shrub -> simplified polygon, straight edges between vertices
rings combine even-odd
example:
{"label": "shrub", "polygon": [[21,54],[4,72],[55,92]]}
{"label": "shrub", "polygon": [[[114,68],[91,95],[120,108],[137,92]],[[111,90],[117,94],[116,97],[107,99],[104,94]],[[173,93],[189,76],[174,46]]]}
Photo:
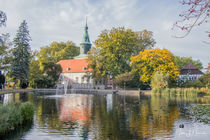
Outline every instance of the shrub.
{"label": "shrub", "polygon": [[16,126],[22,123],[23,119],[18,105],[14,103],[13,103],[6,105],[2,105],[0,108],[0,133],[5,133],[6,131],[14,129]]}
{"label": "shrub", "polygon": [[34,113],[34,105],[33,104],[29,102],[24,102],[26,103],[22,103],[20,107],[21,113],[24,121],[32,120]]}
{"label": "shrub", "polygon": [[32,120],[34,112],[34,107],[31,102],[30,104],[29,102],[23,103],[18,102],[16,103],[11,103],[4,105],[0,105],[0,134],[4,134],[9,131],[12,130],[14,130],[18,125],[23,124],[23,121]]}
{"label": "shrub", "polygon": [[168,87],[169,74],[168,76],[168,74],[164,74],[161,72],[157,71],[157,73],[156,71],[152,79],[151,84],[152,89],[163,89]]}

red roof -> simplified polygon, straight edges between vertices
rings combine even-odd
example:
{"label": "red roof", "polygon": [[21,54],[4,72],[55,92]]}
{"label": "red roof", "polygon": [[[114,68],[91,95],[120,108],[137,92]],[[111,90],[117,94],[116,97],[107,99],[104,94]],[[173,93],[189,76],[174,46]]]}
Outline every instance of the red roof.
{"label": "red roof", "polygon": [[91,69],[87,69],[88,63],[87,59],[71,59],[69,60],[62,60],[57,63],[58,64],[60,64],[62,68],[62,73],[66,73],[77,72],[86,72],[90,70]]}

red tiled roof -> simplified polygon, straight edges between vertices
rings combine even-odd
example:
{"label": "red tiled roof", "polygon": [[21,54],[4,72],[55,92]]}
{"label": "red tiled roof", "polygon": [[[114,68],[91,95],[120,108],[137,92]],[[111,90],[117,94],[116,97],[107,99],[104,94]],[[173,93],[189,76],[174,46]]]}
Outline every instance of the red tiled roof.
{"label": "red tiled roof", "polygon": [[91,70],[89,69],[87,69],[88,63],[87,59],[72,59],[68,60],[62,60],[56,63],[59,64],[60,64],[62,68],[62,72],[64,73],[79,72],[86,72]]}

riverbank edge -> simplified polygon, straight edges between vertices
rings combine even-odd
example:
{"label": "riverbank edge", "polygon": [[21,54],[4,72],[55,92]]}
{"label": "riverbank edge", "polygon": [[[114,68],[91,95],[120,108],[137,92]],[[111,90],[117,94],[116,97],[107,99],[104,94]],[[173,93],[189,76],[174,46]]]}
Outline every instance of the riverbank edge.
{"label": "riverbank edge", "polygon": [[[93,89],[72,89],[77,93],[81,92],[82,93],[100,93],[115,94],[140,94],[140,90],[129,90],[131,89],[125,90],[117,90],[107,89],[103,90]],[[47,88],[49,89],[8,89],[0,90],[0,95],[13,93],[24,92],[33,92],[48,93],[56,92],[57,90],[58,89],[53,89]]]}
{"label": "riverbank edge", "polygon": [[0,95],[12,93],[25,92],[31,92],[36,90],[34,89],[2,89],[4,90],[0,90]]}

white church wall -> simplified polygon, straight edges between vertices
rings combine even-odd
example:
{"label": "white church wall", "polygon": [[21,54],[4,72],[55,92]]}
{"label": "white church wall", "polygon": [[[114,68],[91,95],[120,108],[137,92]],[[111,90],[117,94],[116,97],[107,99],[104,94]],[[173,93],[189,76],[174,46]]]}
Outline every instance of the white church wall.
{"label": "white church wall", "polygon": [[73,82],[81,84],[84,83],[93,83],[93,81],[91,77],[89,80],[85,77],[84,77],[86,73],[63,73],[63,75],[67,77],[73,81]]}

